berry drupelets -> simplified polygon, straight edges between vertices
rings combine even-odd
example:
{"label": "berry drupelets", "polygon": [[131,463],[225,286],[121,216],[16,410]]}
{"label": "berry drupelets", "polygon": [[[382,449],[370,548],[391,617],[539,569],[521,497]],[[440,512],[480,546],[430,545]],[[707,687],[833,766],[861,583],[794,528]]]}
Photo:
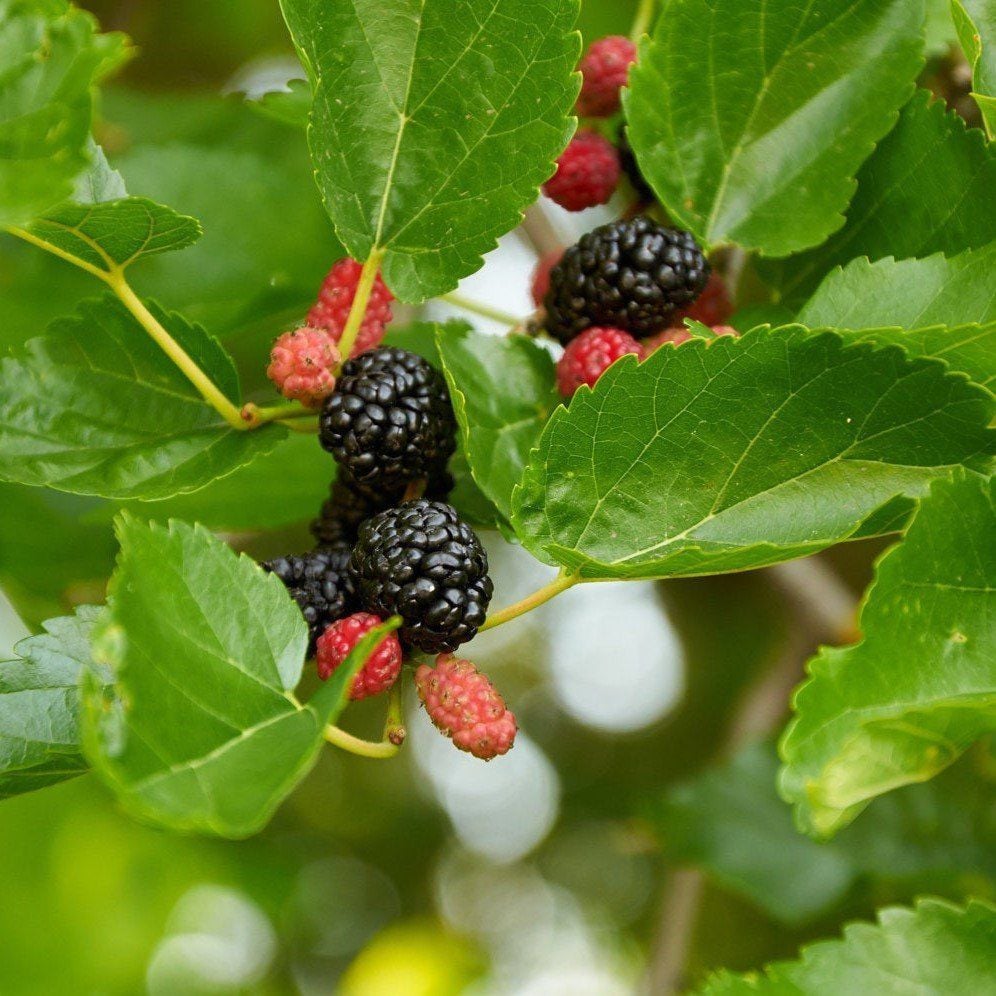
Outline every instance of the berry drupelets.
{"label": "berry drupelets", "polygon": [[644,351],[642,345],[629,334],[618,329],[597,327],[588,329],[570,342],[556,366],[558,391],[566,398],[570,398],[583,383],[592,387],[609,366],[624,355],[634,354],[642,358]]}
{"label": "berry drupelets", "polygon": [[354,357],[344,365],[336,390],[325,401],[320,420],[320,441],[356,484],[385,491],[404,487],[408,482],[441,473],[456,446],[456,425],[445,380],[427,361],[413,353],[393,348],[379,348]]}
{"label": "berry drupelets", "polygon": [[618,151],[609,141],[596,132],[584,130],[576,135],[559,158],[555,175],[543,187],[545,194],[557,204],[569,211],[576,212],[607,203],[611,198],[618,184],[620,176],[620,163]]}
{"label": "berry drupelets", "polygon": [[284,584],[300,608],[309,629],[309,655],[314,652],[318,638],[328,626],[352,611],[353,591],[347,568],[351,549],[343,543],[308,554],[284,557],[262,564],[264,569],[275,574]]}
{"label": "berry drupelets", "polygon": [[[307,321],[310,326],[326,330],[336,344],[341,339],[355,296],[362,269],[361,263],[347,257],[335,263],[324,280],[317,301],[308,314]],[[378,274],[374,282],[362,324],[350,356],[356,356],[377,346],[383,338],[385,330],[392,317],[392,306],[393,296]]]}
{"label": "berry drupelets", "polygon": [[283,334],[276,341],[271,351],[267,375],[285,398],[299,401],[307,407],[316,409],[321,407],[323,401],[334,389],[336,383],[334,372],[340,360],[340,355],[336,344],[325,330],[306,326]]}
{"label": "berry drupelets", "polygon": [[513,745],[517,730],[515,717],[506,707],[504,700],[488,679],[469,661],[440,654],[434,668],[424,664],[417,669],[415,680],[419,696],[431,720],[460,749],[486,761],[506,753]]}
{"label": "berry drupelets", "polygon": [[549,289],[545,299],[548,332],[565,344],[591,326],[615,327],[640,339],[668,327],[677,309],[690,305],[706,285],[710,270],[702,252],[691,233],[658,225],[644,215],[604,225],[583,236],[551,271]]}
{"label": "berry drupelets", "polygon": [[577,105],[577,113],[583,117],[608,117],[620,110],[620,91],[627,83],[630,67],[637,57],[637,50],[633,42],[624,36],[615,35],[602,38],[592,43],[582,60],[579,68],[582,74],[582,86]]}
{"label": "berry drupelets", "polygon": [[419,498],[378,514],[363,523],[349,564],[350,575],[361,608],[385,618],[397,614],[404,620],[398,635],[403,645],[429,653],[449,652],[473,637],[484,622],[493,591],[486,552],[472,529],[461,520],[451,505]]}
{"label": "berry drupelets", "polygon": [[[317,642],[316,664],[319,677],[327,681],[345,661],[354,648],[367,633],[383,622],[378,616],[364,612],[358,612],[335,622],[326,629]],[[395,633],[389,633],[384,637],[353,679],[350,689],[350,699],[358,700],[383,693],[392,687],[400,674],[402,663],[402,651]]]}

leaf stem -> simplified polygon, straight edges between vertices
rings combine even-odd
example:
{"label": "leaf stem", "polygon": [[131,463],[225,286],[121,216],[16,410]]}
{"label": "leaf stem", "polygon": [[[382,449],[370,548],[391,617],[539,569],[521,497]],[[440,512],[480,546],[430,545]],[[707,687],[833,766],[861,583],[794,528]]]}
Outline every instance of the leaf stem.
{"label": "leaf stem", "polygon": [[324,731],[324,739],[331,744],[356,755],[373,759],[388,759],[395,756],[399,750],[399,745],[386,739],[378,742],[364,740],[348,733],[335,725],[328,725]]}
{"label": "leaf stem", "polygon": [[211,405],[231,427],[240,430],[251,428],[244,420],[238,407],[232,403],[152,314],[130,286],[120,268],[116,268],[103,276],[106,283],[145,330],[197,389],[207,403]]}
{"label": "leaf stem", "polygon": [[403,744],[407,736],[407,732],[403,721],[401,697],[401,681],[399,676],[389,693],[388,706],[383,735],[383,740],[398,748]]}
{"label": "leaf stem", "polygon": [[314,417],[315,411],[298,404],[267,406],[259,406],[251,402],[243,406],[240,413],[243,421],[251,428],[273,421],[285,421],[299,418]]}
{"label": "leaf stem", "polygon": [[527,613],[544,604],[560,593],[572,587],[581,581],[580,576],[562,571],[551,581],[525,598],[489,616],[478,632],[482,632],[492,629]]}
{"label": "leaf stem", "polygon": [[522,324],[523,320],[514,316],[507,312],[473,300],[455,292],[443,295],[439,299],[456,307],[469,312],[513,327]]}
{"label": "leaf stem", "polygon": [[655,0],[641,0],[637,9],[631,30],[630,37],[634,44],[638,44],[644,35],[648,33],[652,21],[655,8]]}
{"label": "leaf stem", "polygon": [[341,370],[342,364],[349,358],[363,322],[371,294],[384,254],[384,250],[374,249],[363,265],[353,301],[339,345],[341,358],[337,373]]}

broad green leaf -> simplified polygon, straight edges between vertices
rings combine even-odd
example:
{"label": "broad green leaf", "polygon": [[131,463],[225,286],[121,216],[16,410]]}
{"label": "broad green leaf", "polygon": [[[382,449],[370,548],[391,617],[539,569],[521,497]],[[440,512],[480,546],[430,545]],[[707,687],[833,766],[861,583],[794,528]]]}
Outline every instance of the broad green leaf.
{"label": "broad green leaf", "polygon": [[138,516],[162,521],[173,518],[195,521],[211,529],[229,531],[251,531],[281,528],[310,520],[316,516],[322,503],[328,496],[329,486],[335,475],[336,464],[320,446],[315,436],[293,433],[270,452],[258,455],[248,464],[192,493],[178,495],[159,501],[130,503],[127,507]]}
{"label": "broad green leaf", "polygon": [[92,89],[100,79],[128,57],[124,36],[116,34],[99,35],[94,17],[61,0],[0,0],[0,211],[0,226],[19,226],[71,195],[75,178],[87,165],[92,106]]}
{"label": "broad green leaf", "polygon": [[909,356],[940,359],[946,362],[951,370],[963,373],[976,383],[992,390],[996,384],[996,321],[983,325],[969,325],[952,328],[934,327],[905,330],[898,328],[851,330],[839,330],[839,334],[848,342],[870,342],[880,345],[895,345],[901,347]]}
{"label": "broad green leaf", "polygon": [[802,556],[850,538],[872,534],[877,512],[899,497],[924,494],[930,480],[956,464],[985,465],[994,443],[987,427],[994,405],[988,393],[932,362],[908,360],[899,350],[843,344],[838,336],[792,327],[687,343],[657,351],[641,364],[627,356],[612,366],[592,390],[582,389],[550,418],[513,497],[513,524],[523,543],[536,554],[592,579],[666,577],[743,570]]}
{"label": "broad green leaf", "polygon": [[855,329],[894,326],[911,329],[940,325],[952,326],[996,322],[996,245],[996,241],[981,249],[951,257],[935,254],[926,258],[897,261],[889,257],[874,263],[865,258],[856,259],[828,274],[815,293],[799,313],[797,321],[811,328],[830,327]]}
{"label": "broad green leaf", "polygon": [[482,265],[482,255],[496,246],[498,237],[515,227],[547,178],[575,126],[570,114],[579,87],[574,69],[581,42],[574,30],[579,0],[396,0],[388,5],[372,0],[282,0],[281,6],[312,85],[314,97],[308,135],[319,187],[342,244],[355,259],[383,251],[383,278],[401,300],[420,301],[449,290]]}
{"label": "broad green leaf", "polygon": [[671,215],[709,246],[732,241],[770,256],[783,256],[819,244],[843,224],[843,213],[854,192],[854,173],[890,129],[923,61],[923,0],[813,0],[804,5],[751,0],[664,0],[653,38],[644,44],[624,95],[629,137],[643,173]]}
{"label": "broad green leaf", "polygon": [[85,268],[103,273],[125,268],[142,257],[184,248],[193,244],[201,235],[200,224],[195,220],[145,198],[128,197],[120,174],[110,168],[101,150],[96,149],[91,168],[78,179],[74,199],[53,208],[25,227],[35,243]]}
{"label": "broad green leaf", "polygon": [[822,941],[803,948],[798,961],[773,963],[761,973],[754,972],[738,975],[721,971],[695,992],[702,996],[748,996],[754,994],[776,996],[841,996],[845,994],[980,994],[992,990],[993,951],[996,947],[996,908],[980,901],[970,901],[965,909],[936,899],[921,899],[913,909],[890,907],[879,911],[877,924],[853,923],[845,926],[841,940]]}
{"label": "broad green leaf", "polygon": [[[287,433],[278,426],[245,433],[228,427],[117,300],[107,298],[81,305],[76,316],[56,322],[46,335],[30,342],[21,357],[5,359],[0,366],[0,478],[72,492],[118,498],[161,498],[193,490],[238,468],[259,454],[269,452]],[[238,380],[231,362],[219,345],[199,328],[157,309],[157,318],[230,398],[238,397]]]}
{"label": "broad green leaf", "polygon": [[91,632],[101,609],[84,605],[74,616],[51,619],[45,623],[45,633],[25,639],[15,647],[18,659],[0,663],[0,799],[35,790],[83,773],[88,768],[81,753],[79,722],[79,688],[81,673],[87,667],[93,669],[98,682],[110,679],[107,671],[93,664],[90,651]]}
{"label": "broad green leaf", "polygon": [[858,174],[858,189],[847,212],[847,223],[821,247],[783,262],[764,262],[762,272],[784,301],[801,305],[830,270],[862,255],[876,261],[888,256],[898,259],[925,257],[939,252],[949,256],[991,245],[996,227],[996,147],[987,145],[982,131],[968,128],[956,112],[947,112],[942,101],[932,102],[929,92],[919,91],[901,113],[896,127],[880,144]]}
{"label": "broad green leaf", "polygon": [[117,521],[122,552],[112,584],[110,605],[94,635],[94,657],[114,669],[112,695],[88,673],[83,684],[84,750],[92,766],[131,813],[170,828],[242,838],[260,829],[314,761],[326,727],[346,705],[350,680],[390,625],[376,630],[306,705],[293,697],[307,651],[307,627],[283,585],[246,556],[238,556],[204,529],[180,523],[146,526],[126,513]]}
{"label": "broad green leaf", "polygon": [[996,138],[996,0],[951,0],[951,10],[961,45],[972,68],[973,95],[980,109],[990,139]]}
{"label": "broad green leaf", "polygon": [[466,332],[454,334],[442,329],[438,335],[437,344],[461,432],[464,451],[476,483],[507,521],[511,518],[512,492],[521,479],[529,455],[550,415],[561,401],[555,387],[554,364],[549,352],[525,336],[504,337]]}
{"label": "broad green leaf", "polygon": [[938,480],[922,503],[903,541],[882,558],[861,614],[862,643],[851,648],[825,648],[809,663],[810,678],[795,692],[795,715],[780,744],[784,765],[779,786],[784,798],[795,806],[797,822],[806,831],[825,838],[849,822],[875,797],[905,784],[924,781],[951,764],[977,739],[996,728],[996,514],[993,482],[961,471],[952,480]]}
{"label": "broad green leaf", "polygon": [[926,785],[909,786],[874,803],[861,820],[830,843],[816,843],[795,829],[790,808],[776,794],[778,759],[772,744],[758,744],[745,749],[727,763],[669,790],[650,815],[669,861],[695,864],[725,888],[745,896],[779,921],[796,926],[831,911],[866,884],[867,891],[901,900],[921,891],[942,889],[955,898],[968,892],[996,894],[996,813],[985,784],[980,784],[976,772],[963,763]]}

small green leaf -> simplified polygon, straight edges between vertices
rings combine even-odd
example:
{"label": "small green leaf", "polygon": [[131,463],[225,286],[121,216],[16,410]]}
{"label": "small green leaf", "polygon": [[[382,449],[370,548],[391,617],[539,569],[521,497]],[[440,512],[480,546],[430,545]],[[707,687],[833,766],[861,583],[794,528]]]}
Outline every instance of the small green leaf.
{"label": "small green leaf", "polygon": [[795,805],[797,823],[808,832],[825,838],[855,818],[871,799],[898,786],[926,780],[956,760],[976,739],[996,729],[996,632],[996,513],[993,482],[961,471],[952,480],[938,480],[922,503],[902,543],[892,548],[881,561],[861,615],[862,643],[851,648],[826,648],[809,663],[810,679],[797,690],[794,700],[795,716],[780,743],[784,766],[779,787],[785,799]]}
{"label": "small green leaf", "polygon": [[699,996],[787,996],[798,993],[811,996],[882,993],[964,994],[988,992],[992,981],[992,955],[996,942],[996,908],[980,901],[970,901],[965,909],[936,899],[921,899],[913,909],[890,907],[879,911],[877,924],[853,923],[844,927],[842,939],[815,943],[803,948],[799,961],[774,963],[761,974],[754,972],[738,975],[723,970],[696,991]]}
{"label": "small green leaf", "polygon": [[110,168],[101,150],[96,149],[91,169],[78,179],[75,197],[40,216],[25,228],[35,240],[63,257],[89,268],[105,273],[117,268],[123,269],[144,256],[181,249],[193,244],[202,235],[198,221],[147,199],[127,196],[121,176]]}
{"label": "small green leaf", "polygon": [[953,896],[996,890],[996,813],[973,767],[964,762],[927,784],[907,787],[872,804],[860,822],[842,832],[832,843],[816,843],[794,828],[791,810],[776,793],[778,759],[774,746],[766,743],[751,746],[726,763],[669,790],[650,815],[668,861],[696,864],[724,888],[745,896],[777,920],[790,925],[801,925],[830,912],[864,886],[866,892],[903,899],[920,891],[941,889]]}
{"label": "small green leaf", "polygon": [[887,524],[875,515],[898,497],[923,495],[930,480],[956,464],[985,465],[994,443],[987,428],[994,405],[988,393],[930,361],[910,361],[898,350],[843,344],[837,335],[791,327],[659,349],[641,364],[626,356],[605,373],[592,392],[582,387],[568,407],[554,411],[513,497],[513,524],[522,542],[534,553],[591,579],[664,577],[744,570],[801,556],[856,536],[871,535],[868,523]]}
{"label": "small green leaf", "polygon": [[877,260],[891,255],[897,259],[928,256],[939,252],[951,256],[990,245],[996,226],[996,146],[987,145],[982,131],[968,128],[956,112],[946,112],[943,101],[932,102],[929,92],[919,90],[902,112],[895,128],[880,144],[858,174],[858,189],[848,210],[846,225],[821,247],[783,262],[762,261],[761,272],[787,303],[801,305],[830,270],[862,255]]}
{"label": "small green leaf", "polygon": [[996,322],[996,247],[995,243],[950,258],[938,253],[926,258],[898,261],[888,257],[872,264],[867,258],[860,258],[830,272],[799,314],[797,321],[811,328],[829,327],[854,329],[893,326],[914,329],[938,325],[952,326]]}
{"label": "small green leaf", "polygon": [[574,30],[578,0],[399,0],[388,5],[372,0],[282,0],[281,6],[315,94],[308,138],[320,189],[339,236],[351,256],[360,260],[382,250],[384,279],[401,300],[420,301],[452,289],[460,278],[475,271],[501,235],[515,227],[553,168],[575,125],[570,113],[579,87],[574,71],[581,45]]}
{"label": "small green leaf", "polygon": [[854,192],[854,173],[892,126],[922,63],[924,11],[922,0],[812,0],[804,6],[758,0],[664,0],[653,38],[645,42],[624,94],[629,137],[643,173],[670,213],[708,245],[731,241],[772,256],[783,256],[820,243],[843,224],[843,213]]}
{"label": "small green leaf", "polygon": [[0,0],[0,226],[19,226],[71,195],[75,177],[87,166],[93,87],[130,55],[123,34],[98,34],[94,17],[61,0]]}
{"label": "small green leaf", "polygon": [[990,139],[996,139],[996,0],[951,0],[951,10],[961,46],[972,68],[973,95],[980,110]]}
{"label": "small green leaf", "polygon": [[[108,298],[81,305],[76,316],[56,322],[46,335],[27,344],[23,357],[5,359],[0,366],[0,478],[72,492],[118,498],[160,498],[195,490],[217,477],[223,477],[261,453],[269,452],[287,433],[282,427],[271,426],[249,433],[228,427],[117,300]],[[238,398],[238,379],[230,359],[217,342],[179,316],[155,310],[158,320],[230,398]]]}
{"label": "small green leaf", "polygon": [[996,385],[996,321],[985,325],[969,325],[952,328],[936,327],[906,330],[897,328],[851,330],[838,330],[847,342],[871,342],[881,346],[894,345],[901,347],[909,356],[941,359],[952,369],[965,374],[975,383],[992,391]]}
{"label": "small green leaf", "polygon": [[109,672],[93,664],[90,652],[91,632],[101,609],[85,606],[78,609],[75,616],[52,619],[44,623],[45,633],[25,639],[14,648],[20,659],[0,663],[0,799],[45,787],[83,773],[87,768],[80,746],[79,713],[79,686],[82,670],[92,668],[97,684],[109,681]]}
{"label": "small green leaf", "polygon": [[507,521],[511,516],[512,492],[521,479],[529,455],[550,415],[560,402],[555,385],[554,364],[549,352],[525,336],[504,337],[476,334],[469,330],[459,333],[441,329],[437,338],[437,344],[462,436],[463,447],[476,483]]}
{"label": "small green leaf", "polygon": [[306,705],[293,697],[307,651],[307,628],[300,612],[279,580],[244,556],[239,556],[201,527],[144,525],[126,513],[117,522],[122,551],[112,585],[111,603],[95,634],[94,657],[113,668],[114,681],[111,695],[88,675],[83,686],[84,749],[91,765],[131,813],[167,827],[239,838],[258,831],[313,764],[326,727],[345,706],[350,679],[393,622],[375,631]]}

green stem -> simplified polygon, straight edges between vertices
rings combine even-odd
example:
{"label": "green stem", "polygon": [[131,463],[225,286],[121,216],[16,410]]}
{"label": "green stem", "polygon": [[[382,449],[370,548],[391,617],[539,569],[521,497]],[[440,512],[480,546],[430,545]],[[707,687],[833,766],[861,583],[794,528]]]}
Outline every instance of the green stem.
{"label": "green stem", "polygon": [[315,411],[298,404],[267,406],[259,406],[251,402],[244,405],[241,411],[242,420],[253,428],[272,421],[282,421],[315,416]]}
{"label": "green stem", "polygon": [[527,613],[544,604],[560,593],[572,587],[581,581],[579,576],[561,572],[549,583],[518,602],[499,611],[489,616],[478,632],[482,632],[492,629]]}
{"label": "green stem", "polygon": [[384,255],[384,250],[374,249],[362,267],[355,295],[339,345],[341,357],[338,373],[342,365],[350,356],[364,319],[372,290]]}
{"label": "green stem", "polygon": [[450,293],[441,296],[439,299],[461,309],[488,319],[500,322],[510,326],[516,326],[522,323],[522,319],[516,317],[505,311],[475,301],[457,293]]}
{"label": "green stem", "polygon": [[399,750],[399,746],[387,740],[379,742],[368,741],[354,736],[334,725],[330,725],[325,728],[324,735],[325,740],[331,744],[356,755],[373,759],[387,759],[395,756]]}
{"label": "green stem", "polygon": [[10,227],[7,232],[69,263],[98,278],[107,285],[144,329],[195,387],[204,399],[233,429],[244,430],[255,427],[246,423],[238,407],[228,399],[200,367],[152,314],[127,282],[123,267],[117,264],[96,241],[84,238],[107,265],[104,269],[76,256],[22,228]]}
{"label": "green stem", "polygon": [[631,31],[630,37],[634,44],[638,44],[644,35],[648,33],[652,21],[655,8],[655,0],[640,0],[634,19]]}
{"label": "green stem", "polygon": [[243,430],[250,428],[244,420],[238,407],[232,403],[152,314],[127,282],[121,269],[116,268],[102,276],[106,283],[138,322],[195,387],[207,403],[211,405],[232,428]]}
{"label": "green stem", "polygon": [[405,742],[407,734],[403,719],[401,697],[401,681],[399,676],[389,693],[388,706],[382,740],[398,748]]}
{"label": "green stem", "polygon": [[320,431],[319,420],[316,416],[308,419],[297,417],[289,419],[283,419],[277,420],[277,424],[284,426],[293,432],[304,434],[318,434]]}

